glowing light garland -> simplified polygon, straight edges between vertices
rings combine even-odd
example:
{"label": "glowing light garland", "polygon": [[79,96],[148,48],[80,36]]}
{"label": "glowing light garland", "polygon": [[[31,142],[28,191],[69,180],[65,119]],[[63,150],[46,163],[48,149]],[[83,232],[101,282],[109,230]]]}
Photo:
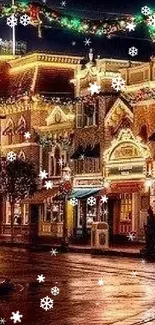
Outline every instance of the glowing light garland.
{"label": "glowing light garland", "polygon": [[58,10],[54,10],[46,5],[46,3],[32,2],[28,2],[26,3],[22,2],[18,2],[14,5],[8,5],[2,4],[0,8],[0,18],[9,17],[14,14],[16,18],[25,15],[32,26],[38,27],[38,31],[40,31],[40,27],[43,26],[48,28],[54,23],[64,28],[76,31],[80,33],[99,35],[100,36],[108,35],[120,32],[127,31],[129,32],[135,30],[135,28],[142,24],[146,25],[149,31],[150,37],[155,41],[155,22],[154,24],[155,11],[150,9],[146,6],[142,7],[140,15],[133,16],[133,15],[123,15],[116,17],[108,17],[101,20],[78,18],[66,14]]}

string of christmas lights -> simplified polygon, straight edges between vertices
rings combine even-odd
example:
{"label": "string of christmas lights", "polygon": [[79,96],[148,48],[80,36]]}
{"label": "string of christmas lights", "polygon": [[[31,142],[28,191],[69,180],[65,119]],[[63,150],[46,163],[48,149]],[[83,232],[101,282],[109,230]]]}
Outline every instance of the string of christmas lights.
{"label": "string of christmas lights", "polygon": [[107,12],[107,18],[95,20],[93,19],[77,18],[70,15],[66,15],[65,13],[51,8],[44,3],[34,2],[22,2],[18,2],[14,5],[10,5],[0,4],[0,18],[6,17],[7,19],[11,19],[12,15],[14,15],[15,19],[20,18],[20,23],[26,25],[30,24],[38,28],[39,34],[40,36],[40,26],[49,26],[53,24],[59,25],[63,28],[72,30],[76,31],[80,33],[91,34],[101,36],[113,34],[120,32],[130,31],[134,31],[136,27],[142,24],[146,25],[149,31],[150,37],[155,41],[155,11],[146,6],[142,7],[140,15],[126,15],[110,16]]}

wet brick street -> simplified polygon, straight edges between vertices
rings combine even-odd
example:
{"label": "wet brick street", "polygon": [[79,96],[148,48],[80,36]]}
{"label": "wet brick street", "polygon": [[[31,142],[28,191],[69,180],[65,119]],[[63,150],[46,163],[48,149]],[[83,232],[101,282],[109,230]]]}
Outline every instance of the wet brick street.
{"label": "wet brick street", "polygon": [[[23,249],[0,248],[0,276],[2,281],[6,277],[10,278],[15,284],[15,291],[11,294],[7,296],[0,296],[0,318],[5,318],[6,322],[5,325],[14,324],[10,318],[13,312],[19,311],[23,316],[21,325],[86,325],[139,325],[144,324],[155,325],[155,264],[151,263],[144,263],[139,259],[135,259],[112,257],[93,257],[89,255],[72,253],[62,254],[58,253],[57,256],[51,256],[50,252],[31,252]],[[54,301],[53,309],[46,311],[40,307],[40,299],[47,296],[51,297]],[[56,286],[61,290],[58,296],[52,296],[51,288]],[[46,277],[45,282],[39,284],[36,278],[42,274]],[[101,286],[98,280],[103,280]]]}

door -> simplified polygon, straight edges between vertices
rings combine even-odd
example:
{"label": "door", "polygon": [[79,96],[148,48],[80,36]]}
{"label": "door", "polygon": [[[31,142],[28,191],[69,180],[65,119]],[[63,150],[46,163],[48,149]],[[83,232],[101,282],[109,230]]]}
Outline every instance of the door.
{"label": "door", "polygon": [[114,221],[114,206],[115,200],[110,198],[108,200],[108,216],[109,232],[109,243],[113,243],[113,236],[114,232],[113,229],[114,223],[113,225]]}
{"label": "door", "polygon": [[37,205],[31,205],[30,208],[30,233],[33,239],[34,239],[38,236],[39,220],[39,206]]}

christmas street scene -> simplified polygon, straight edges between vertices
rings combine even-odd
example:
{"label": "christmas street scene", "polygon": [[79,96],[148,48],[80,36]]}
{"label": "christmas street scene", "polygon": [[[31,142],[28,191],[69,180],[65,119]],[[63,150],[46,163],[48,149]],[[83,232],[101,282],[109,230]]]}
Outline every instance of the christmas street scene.
{"label": "christmas street scene", "polygon": [[64,1],[54,0],[8,0],[0,2],[0,324],[9,324],[38,325],[42,324],[69,325],[136,325],[147,324],[155,325],[154,285],[155,257],[155,6],[152,0],[147,4],[137,1],[124,4],[122,0],[104,2],[91,0],[87,2],[71,0]]}

